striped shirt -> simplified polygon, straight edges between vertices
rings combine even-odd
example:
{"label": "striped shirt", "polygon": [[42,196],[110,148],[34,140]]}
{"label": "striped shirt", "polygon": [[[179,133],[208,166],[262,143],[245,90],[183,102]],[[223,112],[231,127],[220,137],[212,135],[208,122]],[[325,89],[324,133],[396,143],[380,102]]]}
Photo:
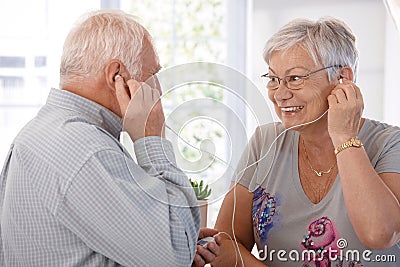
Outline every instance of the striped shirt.
{"label": "striped shirt", "polygon": [[42,267],[75,266],[190,266],[194,257],[196,241],[199,233],[200,216],[194,193],[186,175],[177,167],[171,143],[165,139],[153,136],[139,139],[134,144],[137,164],[118,140],[122,126],[121,118],[104,107],[65,90],[52,89],[46,103],[35,118],[22,129],[12,144],[0,177],[0,203],[1,233],[0,266],[38,266]]}

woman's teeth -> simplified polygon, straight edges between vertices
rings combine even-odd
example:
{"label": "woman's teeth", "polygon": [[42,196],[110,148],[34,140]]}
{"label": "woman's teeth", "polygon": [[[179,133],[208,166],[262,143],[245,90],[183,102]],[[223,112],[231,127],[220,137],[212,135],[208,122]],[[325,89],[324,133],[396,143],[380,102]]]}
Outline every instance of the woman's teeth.
{"label": "woman's teeth", "polygon": [[304,108],[304,106],[296,106],[294,107],[282,107],[281,110],[285,112],[294,112],[298,110],[300,110]]}

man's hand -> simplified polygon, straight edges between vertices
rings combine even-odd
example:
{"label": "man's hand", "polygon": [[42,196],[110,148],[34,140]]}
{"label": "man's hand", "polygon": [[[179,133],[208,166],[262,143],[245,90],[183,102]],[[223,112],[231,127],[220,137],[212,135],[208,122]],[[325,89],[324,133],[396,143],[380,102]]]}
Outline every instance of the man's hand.
{"label": "man's hand", "polygon": [[125,86],[123,78],[118,74],[115,79],[116,93],[117,98],[123,117],[124,130],[127,131],[133,142],[145,136],[164,136],[164,123],[165,119],[160,99],[160,94],[159,89],[155,89],[144,83],[140,83],[132,79],[127,81],[127,85],[129,89],[130,97]]}
{"label": "man's hand", "polygon": [[192,266],[195,267],[201,267],[208,263],[211,263],[220,253],[220,244],[222,239],[221,238],[218,234],[219,233],[217,230],[208,228],[201,228],[200,231],[198,240],[199,240],[205,237],[210,237],[214,236],[215,242],[210,242],[204,247],[197,245],[196,249],[196,253]]}

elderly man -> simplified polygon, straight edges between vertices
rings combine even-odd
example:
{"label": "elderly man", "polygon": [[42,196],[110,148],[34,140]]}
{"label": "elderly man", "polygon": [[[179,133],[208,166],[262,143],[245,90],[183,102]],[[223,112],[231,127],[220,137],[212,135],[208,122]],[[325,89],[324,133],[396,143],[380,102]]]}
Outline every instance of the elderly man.
{"label": "elderly man", "polygon": [[[115,11],[100,11],[90,14],[72,29],[65,42],[60,67],[60,89],[52,89],[46,103],[35,118],[25,126],[15,139],[8,154],[0,179],[1,242],[0,265],[9,266],[190,266],[195,258],[196,242],[198,238],[200,217],[195,196],[186,176],[176,165],[171,143],[163,137],[164,116],[159,97],[161,92],[154,75],[161,68],[149,32],[126,13]],[[220,249],[214,242],[208,249],[199,248],[195,266],[209,262]],[[118,140],[122,128],[126,129],[134,143],[137,164]],[[199,236],[215,235],[215,231],[206,228]]]}

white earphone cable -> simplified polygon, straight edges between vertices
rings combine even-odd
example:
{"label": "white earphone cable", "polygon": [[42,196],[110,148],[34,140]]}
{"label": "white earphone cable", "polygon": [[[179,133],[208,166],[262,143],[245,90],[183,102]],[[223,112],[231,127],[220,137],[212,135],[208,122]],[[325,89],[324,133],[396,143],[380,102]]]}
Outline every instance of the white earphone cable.
{"label": "white earphone cable", "polygon": [[[290,127],[281,132],[273,141],[270,145],[265,155],[258,160],[247,166],[242,170],[235,175],[235,182],[233,188],[234,199],[232,219],[232,226],[231,224],[233,237],[240,257],[242,266],[244,266],[243,258],[240,251],[238,243],[236,238],[234,226],[234,221],[236,209],[236,185],[238,181],[238,179],[237,179],[244,171],[253,166],[262,160],[269,154],[271,149],[274,144],[283,134],[289,130],[299,127],[314,123],[315,122],[322,118],[325,114],[327,114],[328,110],[327,109],[324,113],[317,118],[309,122],[304,123]],[[271,163],[270,167],[271,168],[272,164]],[[267,172],[268,173],[269,173],[270,169]]]}
{"label": "white earphone cable", "polygon": [[[266,153],[259,159],[238,172],[234,178],[233,195],[234,193],[233,199],[232,226],[231,224],[232,229],[233,239],[229,234],[225,232],[220,232],[227,235],[234,244],[235,254],[236,258],[235,267],[237,266],[237,254],[239,254],[242,266],[244,266],[244,263],[236,237],[235,233],[234,224],[234,217],[236,210],[236,185],[238,181],[238,177],[245,171],[249,168],[260,162],[262,160],[270,153],[272,147],[275,143],[283,134],[289,130],[299,127],[311,124],[321,119],[325,115],[326,115],[328,111],[327,109],[324,113],[317,118],[309,122],[304,123],[297,125],[292,126],[286,129],[279,134],[273,141],[270,145]],[[165,126],[174,133],[177,137],[190,146],[198,151],[207,153],[218,159],[220,161],[224,163],[228,166],[233,169],[229,164],[214,154],[207,151],[204,151],[199,148],[197,148],[185,140],[175,131],[167,125]],[[271,164],[269,169],[266,174],[268,174],[271,168],[272,164]]]}

